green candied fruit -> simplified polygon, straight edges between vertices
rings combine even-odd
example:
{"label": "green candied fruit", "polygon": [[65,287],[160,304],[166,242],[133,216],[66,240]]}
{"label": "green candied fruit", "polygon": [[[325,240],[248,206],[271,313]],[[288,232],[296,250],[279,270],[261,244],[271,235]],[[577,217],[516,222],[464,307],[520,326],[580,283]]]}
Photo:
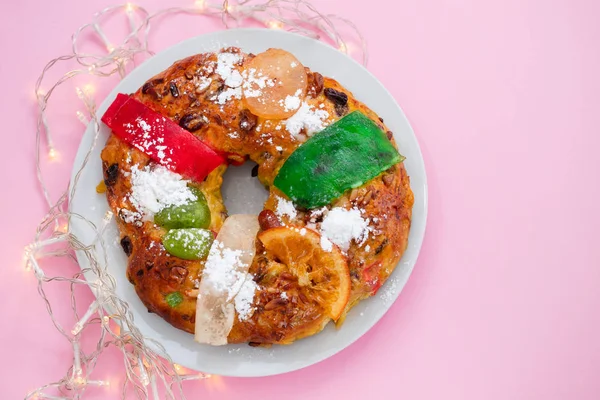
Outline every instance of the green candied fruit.
{"label": "green candied fruit", "polygon": [[179,292],[171,292],[165,296],[165,300],[169,307],[174,308],[181,304],[183,301],[183,295]]}
{"label": "green candied fruit", "polygon": [[187,228],[185,229],[170,229],[165,235],[162,240],[163,245],[169,254],[187,260],[196,260],[205,259],[208,255],[209,250],[214,238],[212,232],[209,230],[198,228]]}
{"label": "green candied fruit", "polygon": [[163,209],[154,216],[154,223],[167,229],[192,228],[207,228],[210,226],[211,218],[210,210],[205,197],[199,189],[195,188],[189,188],[198,199],[187,204],[167,207]]}
{"label": "green candied fruit", "polygon": [[324,129],[310,138],[293,152],[280,169],[273,183],[297,205],[310,209],[329,204],[348,190],[362,185],[397,163],[402,162],[404,158],[391,143],[384,132],[369,118],[359,111],[354,111]]}

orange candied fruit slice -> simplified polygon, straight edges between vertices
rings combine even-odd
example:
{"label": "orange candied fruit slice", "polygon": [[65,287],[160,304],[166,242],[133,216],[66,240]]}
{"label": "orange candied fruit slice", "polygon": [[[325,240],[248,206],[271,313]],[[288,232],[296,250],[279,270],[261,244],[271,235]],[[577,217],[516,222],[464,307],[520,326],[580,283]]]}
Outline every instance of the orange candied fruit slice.
{"label": "orange candied fruit slice", "polygon": [[285,265],[292,274],[296,276],[300,287],[312,301],[317,302],[327,315],[335,321],[341,316],[348,301],[351,289],[351,283],[347,261],[337,246],[330,251],[325,251],[320,244],[321,238],[319,234],[307,228],[300,229],[287,227],[277,227],[260,232],[258,236],[268,254]]}
{"label": "orange candied fruit slice", "polygon": [[299,108],[306,95],[307,85],[307,75],[304,67],[295,56],[288,52],[280,49],[270,49],[257,55],[246,64],[243,73],[245,80],[243,86],[244,99],[247,107],[255,115],[268,119],[284,119],[293,115]]}

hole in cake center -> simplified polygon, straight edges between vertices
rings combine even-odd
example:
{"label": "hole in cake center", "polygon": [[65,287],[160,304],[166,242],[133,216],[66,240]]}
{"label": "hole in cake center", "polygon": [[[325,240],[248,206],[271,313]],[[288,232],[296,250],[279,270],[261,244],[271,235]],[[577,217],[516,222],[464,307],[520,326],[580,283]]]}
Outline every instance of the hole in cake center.
{"label": "hole in cake center", "polygon": [[257,177],[252,177],[252,170],[257,164],[253,162],[247,162],[242,165],[237,167],[233,166],[229,166],[223,177],[222,193],[225,205],[229,214],[258,214],[262,211],[264,204],[268,197],[269,193],[259,181]]}

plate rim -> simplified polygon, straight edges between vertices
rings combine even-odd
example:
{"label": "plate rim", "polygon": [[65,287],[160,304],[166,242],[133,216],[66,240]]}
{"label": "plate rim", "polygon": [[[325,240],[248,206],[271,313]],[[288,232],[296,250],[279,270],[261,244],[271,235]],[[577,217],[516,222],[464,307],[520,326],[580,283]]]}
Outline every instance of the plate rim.
{"label": "plate rim", "polygon": [[[325,42],[292,32],[281,30],[271,30],[264,28],[232,28],[213,31],[191,37],[164,48],[142,62],[124,76],[106,96],[101,102],[97,110],[97,116],[103,114],[125,80],[136,71],[147,67],[156,56],[188,46],[192,43],[228,32],[241,34],[260,31],[261,33],[268,32],[279,35],[287,35],[315,42],[341,54],[347,61],[352,63],[370,76],[390,98],[398,115],[404,119],[416,146],[418,168],[422,174],[422,189],[420,202],[422,203],[423,211],[419,218],[421,219],[422,229],[412,241],[414,248],[414,261],[408,265],[406,277],[397,287],[389,301],[384,307],[380,307],[373,320],[368,323],[359,324],[355,331],[354,337],[346,341],[343,346],[339,346],[298,367],[284,367],[276,371],[252,373],[251,367],[249,373],[229,373],[221,371],[217,372],[206,371],[222,376],[237,377],[263,377],[277,375],[300,370],[319,363],[330,358],[351,346],[375,326],[392,307],[400,295],[413,272],[419,258],[426,232],[428,217],[428,205],[429,190],[425,162],[417,136],[404,111],[390,92],[370,70],[347,54],[340,52]],[[73,181],[80,168],[87,150],[84,145],[85,138],[94,122],[91,120],[82,136],[74,158],[68,190],[68,211],[72,212]],[[82,263],[85,259],[82,252],[76,251],[76,256],[79,267],[83,269]],[[160,340],[153,338],[146,344],[155,351],[160,349],[153,343]],[[178,361],[172,360],[191,369],[198,369],[195,366]],[[414,206],[410,225],[412,230],[415,221]],[[408,250],[408,246],[403,256],[393,270],[396,271]],[[170,64],[177,62],[180,58],[169,60]],[[166,347],[164,351],[173,359]],[[365,102],[364,98],[358,101]],[[411,184],[411,190],[415,191]],[[390,281],[391,275],[386,281]],[[98,141],[95,146],[99,146]],[[162,342],[160,346],[164,348]]]}

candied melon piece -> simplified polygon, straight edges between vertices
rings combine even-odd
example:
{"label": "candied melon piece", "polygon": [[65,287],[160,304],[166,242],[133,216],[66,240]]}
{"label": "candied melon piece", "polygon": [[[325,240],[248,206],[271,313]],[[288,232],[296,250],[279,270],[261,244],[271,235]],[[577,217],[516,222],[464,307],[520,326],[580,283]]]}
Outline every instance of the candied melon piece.
{"label": "candied melon piece", "polygon": [[307,85],[307,76],[304,66],[289,52],[279,49],[270,49],[249,60],[244,69],[244,75],[245,79],[243,87],[244,100],[249,110],[255,115],[269,119],[284,119],[290,117],[297,111],[306,95]]}

